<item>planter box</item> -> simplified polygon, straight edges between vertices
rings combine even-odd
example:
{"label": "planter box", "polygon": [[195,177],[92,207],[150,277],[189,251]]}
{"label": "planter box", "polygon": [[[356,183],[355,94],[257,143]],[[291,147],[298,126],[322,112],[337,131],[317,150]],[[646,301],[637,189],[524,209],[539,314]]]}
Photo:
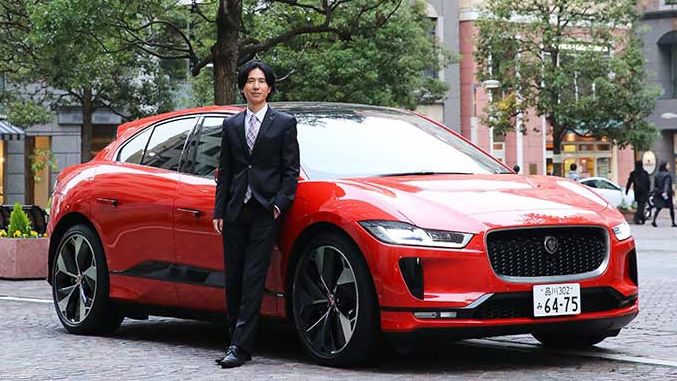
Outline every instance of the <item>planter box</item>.
{"label": "planter box", "polygon": [[43,279],[47,278],[48,272],[48,254],[49,238],[43,238],[19,239],[0,238],[0,278],[17,279]]}
{"label": "planter box", "polygon": [[633,224],[634,222],[634,220],[635,210],[619,210],[629,224]]}

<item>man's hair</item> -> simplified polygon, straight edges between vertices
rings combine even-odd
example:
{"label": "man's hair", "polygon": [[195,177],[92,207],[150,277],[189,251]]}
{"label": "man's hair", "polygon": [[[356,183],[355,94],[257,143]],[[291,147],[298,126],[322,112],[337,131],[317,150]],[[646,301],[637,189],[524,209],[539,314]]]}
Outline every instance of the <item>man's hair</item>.
{"label": "man's hair", "polygon": [[264,62],[260,61],[252,60],[243,65],[240,69],[238,76],[238,87],[241,93],[247,81],[249,73],[253,70],[258,68],[263,71],[267,83],[271,90],[267,98],[267,101],[274,92],[275,88],[275,76],[270,66]]}
{"label": "man's hair", "polygon": [[575,171],[577,168],[577,164],[573,163],[570,166],[570,170]]}
{"label": "man's hair", "polygon": [[659,167],[659,171],[667,171],[667,161],[663,160],[660,163]]}

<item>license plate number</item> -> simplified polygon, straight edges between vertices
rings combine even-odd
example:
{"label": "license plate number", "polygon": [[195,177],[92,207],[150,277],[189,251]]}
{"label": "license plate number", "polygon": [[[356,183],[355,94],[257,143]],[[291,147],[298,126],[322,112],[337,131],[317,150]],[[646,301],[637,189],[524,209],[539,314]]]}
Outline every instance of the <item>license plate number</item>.
{"label": "license plate number", "polygon": [[538,285],[533,287],[533,305],[534,317],[560,316],[565,315],[573,315],[580,314],[581,308],[580,285],[576,283],[570,284],[562,284]]}

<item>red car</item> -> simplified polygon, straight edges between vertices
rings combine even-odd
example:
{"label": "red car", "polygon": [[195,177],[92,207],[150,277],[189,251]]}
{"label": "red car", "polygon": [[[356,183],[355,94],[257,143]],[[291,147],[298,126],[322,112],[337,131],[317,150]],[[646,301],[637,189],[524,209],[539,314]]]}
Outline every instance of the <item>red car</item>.
{"label": "red car", "polygon": [[[343,366],[367,359],[382,333],[398,346],[426,337],[454,340],[530,332],[544,345],[558,347],[587,347],[616,334],[638,314],[638,285],[635,245],[627,223],[616,209],[583,185],[558,177],[518,175],[449,129],[414,113],[379,107],[324,103],[287,103],[272,106],[297,117],[302,169],[296,200],[284,218],[267,278],[262,314],[291,319],[307,352],[318,363]],[[65,169],[57,179],[48,229],[51,238],[49,255],[50,277],[57,315],[68,332],[87,334],[111,332],[127,317],[142,318],[153,315],[223,319],[225,308],[222,242],[211,226],[222,120],[242,109],[237,107],[206,107],[164,114],[120,125],[116,140],[87,163]]]}

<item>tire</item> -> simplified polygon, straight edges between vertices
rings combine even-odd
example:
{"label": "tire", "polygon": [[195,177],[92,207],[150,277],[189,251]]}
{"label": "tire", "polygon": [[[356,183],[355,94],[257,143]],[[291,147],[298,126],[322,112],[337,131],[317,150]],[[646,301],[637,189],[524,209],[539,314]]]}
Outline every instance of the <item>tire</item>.
{"label": "tire", "polygon": [[643,210],[644,215],[644,219],[647,220],[651,219],[652,213],[652,208],[649,204],[648,201],[645,205],[644,212]]}
{"label": "tire", "polygon": [[599,343],[610,335],[604,334],[583,334],[561,333],[533,333],[533,337],[537,339],[541,344],[547,347],[555,349],[585,349]]}
{"label": "tire", "polygon": [[52,268],[52,293],[55,309],[58,317],[64,327],[68,332],[76,334],[107,334],[118,328],[124,319],[124,315],[120,312],[116,304],[109,299],[109,279],[107,266],[102,244],[96,233],[88,226],[80,224],[69,228],[59,242]]}
{"label": "tire", "polygon": [[378,307],[375,291],[368,268],[361,253],[355,244],[340,234],[324,233],[314,238],[306,245],[295,269],[291,287],[291,302],[293,318],[297,333],[304,349],[314,361],[322,365],[337,367],[349,367],[365,363],[372,357],[379,343],[378,320]]}

